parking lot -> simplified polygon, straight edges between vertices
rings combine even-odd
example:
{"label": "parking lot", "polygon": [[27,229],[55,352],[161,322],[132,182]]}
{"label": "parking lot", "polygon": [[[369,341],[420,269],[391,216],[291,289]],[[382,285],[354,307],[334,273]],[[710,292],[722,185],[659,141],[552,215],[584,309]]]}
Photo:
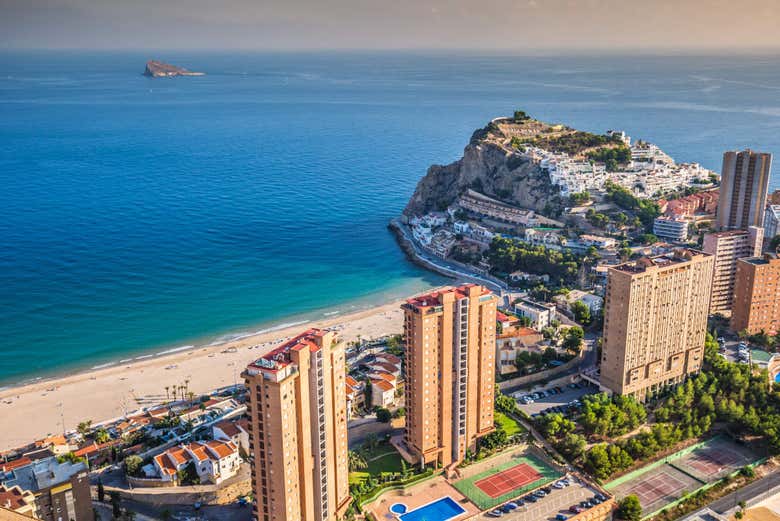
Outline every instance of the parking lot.
{"label": "parking lot", "polygon": [[581,387],[572,388],[568,386],[560,386],[563,392],[556,394],[550,395],[534,400],[534,403],[526,404],[519,400],[519,398],[531,392],[517,392],[514,396],[518,401],[519,408],[528,415],[534,415],[552,407],[560,406],[564,406],[575,400],[579,399],[584,395],[593,393],[598,390],[594,387],[590,386],[586,381],[579,384]]}
{"label": "parking lot", "polygon": [[[582,501],[593,498],[598,492],[574,478],[570,478],[573,484],[563,489],[552,489],[551,493],[534,503],[527,503],[515,510],[501,516],[501,518],[510,521],[534,521],[547,520],[554,521],[558,513],[568,517],[576,515],[568,510],[572,505],[577,505]],[[487,514],[482,514],[484,519],[495,519]]]}

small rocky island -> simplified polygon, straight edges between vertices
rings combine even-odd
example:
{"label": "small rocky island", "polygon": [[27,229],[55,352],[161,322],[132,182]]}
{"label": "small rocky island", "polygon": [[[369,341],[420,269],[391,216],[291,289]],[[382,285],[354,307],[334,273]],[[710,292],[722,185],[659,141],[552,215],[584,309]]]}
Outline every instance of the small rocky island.
{"label": "small rocky island", "polygon": [[150,60],[146,64],[144,75],[150,77],[164,77],[187,76],[202,76],[206,73],[191,71],[187,69],[158,61],[154,60]]}

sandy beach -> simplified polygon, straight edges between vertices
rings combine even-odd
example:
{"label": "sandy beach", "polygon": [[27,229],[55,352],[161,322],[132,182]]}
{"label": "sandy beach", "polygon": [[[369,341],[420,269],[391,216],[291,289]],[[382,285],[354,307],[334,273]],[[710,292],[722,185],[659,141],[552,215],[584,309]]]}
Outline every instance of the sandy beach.
{"label": "sandy beach", "polygon": [[189,379],[189,389],[198,394],[241,381],[240,374],[246,364],[269,350],[279,341],[312,327],[337,329],[342,340],[370,339],[403,332],[403,316],[400,308],[401,300],[370,309],[264,333],[248,336],[216,345],[200,346],[163,356],[118,364],[106,368],[82,372],[59,378],[49,379],[0,391],[0,451],[23,445],[51,434],[62,432],[63,420],[66,430],[74,429],[80,421],[91,420],[96,423],[122,416],[137,409],[165,401],[166,397],[166,386],[180,385]]}

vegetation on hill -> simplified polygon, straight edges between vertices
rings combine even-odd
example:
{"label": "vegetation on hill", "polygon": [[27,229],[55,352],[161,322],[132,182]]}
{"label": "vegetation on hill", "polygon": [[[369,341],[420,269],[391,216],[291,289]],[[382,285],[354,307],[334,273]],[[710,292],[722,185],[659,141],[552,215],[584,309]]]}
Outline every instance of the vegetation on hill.
{"label": "vegetation on hill", "polygon": [[611,172],[618,170],[618,166],[628,163],[631,159],[631,149],[623,143],[615,147],[603,147],[587,152],[586,156],[592,161],[604,163],[606,170]]}
{"label": "vegetation on hill", "polygon": [[527,145],[558,153],[566,153],[573,156],[581,154],[586,151],[593,148],[602,147],[607,150],[610,145],[615,145],[624,146],[618,137],[594,134],[589,132],[570,130],[562,132],[546,134],[543,133],[532,137],[524,138],[517,138],[512,140],[512,144],[516,149],[523,145]]}
{"label": "vegetation on hill", "polygon": [[543,246],[534,246],[519,240],[497,236],[492,241],[486,254],[494,272],[507,274],[519,270],[533,274],[546,274],[559,283],[572,282],[576,279],[580,258],[576,255],[567,250],[561,251],[550,249]]}
{"label": "vegetation on hill", "polygon": [[608,182],[604,185],[607,192],[607,197],[618,206],[626,210],[633,212],[648,229],[652,227],[653,220],[660,215],[660,209],[658,204],[648,199],[642,199],[635,196],[628,190],[621,186],[611,182]]}

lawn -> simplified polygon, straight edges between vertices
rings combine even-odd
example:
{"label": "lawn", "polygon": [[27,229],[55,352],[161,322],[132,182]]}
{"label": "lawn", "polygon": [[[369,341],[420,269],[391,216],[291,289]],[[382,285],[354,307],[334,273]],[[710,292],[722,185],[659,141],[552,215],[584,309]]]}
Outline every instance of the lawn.
{"label": "lawn", "polygon": [[349,476],[349,480],[352,485],[366,479],[371,475],[377,476],[386,472],[398,473],[402,472],[402,458],[395,448],[390,444],[386,442],[381,442],[371,449],[363,448],[357,450],[364,458],[368,464],[367,468],[360,471],[350,472]]}
{"label": "lawn", "polygon": [[506,433],[508,437],[510,437],[516,434],[523,432],[524,430],[515,420],[500,412],[496,411],[494,413],[494,420]]}
{"label": "lawn", "polygon": [[[487,470],[470,477],[462,479],[452,485],[482,510],[490,509],[559,478],[562,475],[534,455],[526,455],[519,458],[514,458],[501,464],[493,466]],[[513,490],[497,498],[493,498],[484,493],[475,483],[486,477],[493,475],[522,463],[526,463],[538,471],[541,477],[535,481]]]}

